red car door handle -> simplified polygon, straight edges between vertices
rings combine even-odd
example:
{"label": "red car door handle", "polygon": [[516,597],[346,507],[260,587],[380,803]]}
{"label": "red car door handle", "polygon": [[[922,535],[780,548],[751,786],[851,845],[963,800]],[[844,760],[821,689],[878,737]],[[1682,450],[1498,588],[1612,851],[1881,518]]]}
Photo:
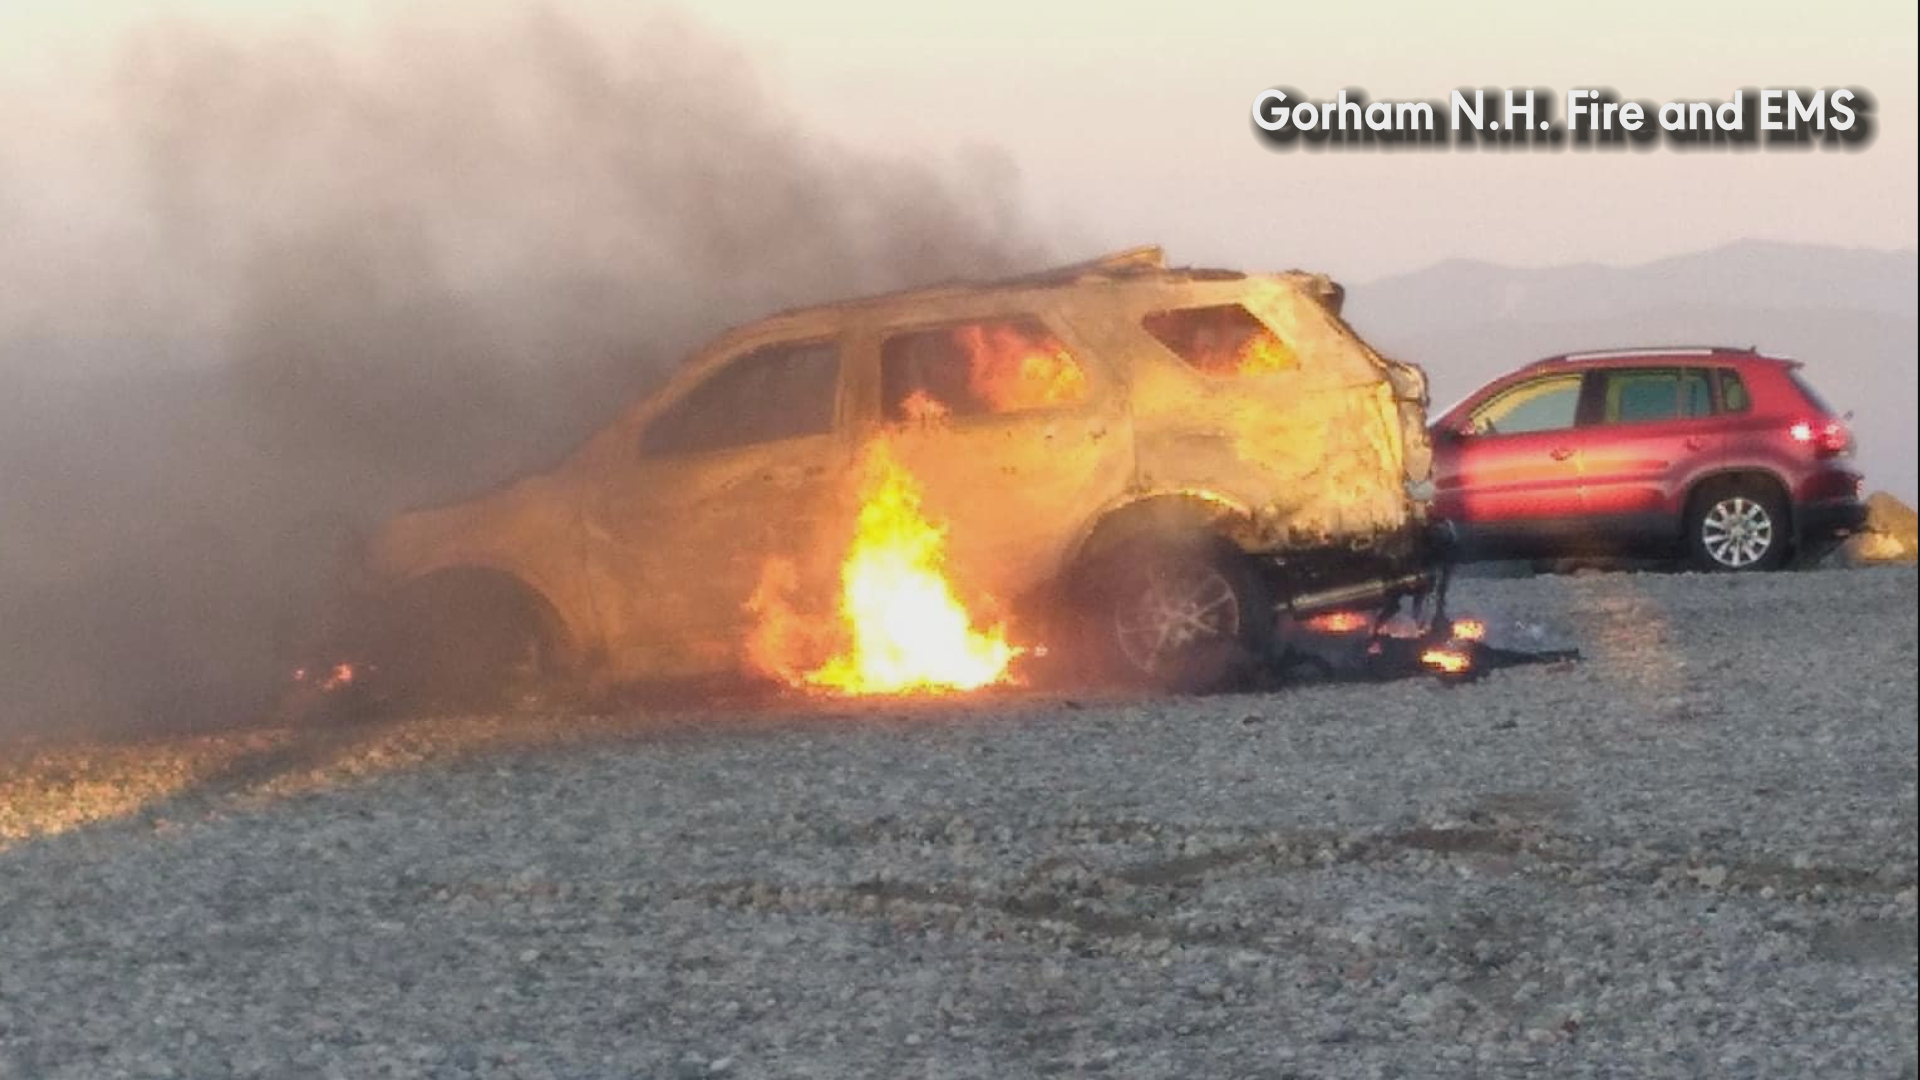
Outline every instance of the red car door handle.
{"label": "red car door handle", "polygon": [[1698,451],[1704,448],[1705,444],[1704,440],[1698,437],[1688,437],[1683,442],[1684,447],[1690,451]]}
{"label": "red car door handle", "polygon": [[1558,447],[1553,449],[1549,452],[1551,458],[1557,461],[1564,461],[1573,455],[1573,449],[1566,447]]}

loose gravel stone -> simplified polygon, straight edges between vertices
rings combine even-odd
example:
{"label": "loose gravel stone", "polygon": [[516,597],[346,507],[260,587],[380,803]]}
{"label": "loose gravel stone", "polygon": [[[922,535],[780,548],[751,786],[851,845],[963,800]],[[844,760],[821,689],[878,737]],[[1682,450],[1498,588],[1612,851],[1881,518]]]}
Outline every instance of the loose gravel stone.
{"label": "loose gravel stone", "polygon": [[1889,1077],[1913,1074],[1916,1051],[1916,574],[1908,569],[1742,576],[1608,574],[1460,584],[1456,608],[1547,622],[1585,650],[1580,664],[1501,670],[1478,682],[1316,686],[1260,695],[1151,700],[993,695],[953,701],[795,704],[768,712],[454,718],[37,750],[0,768],[0,1077],[740,1077]]}

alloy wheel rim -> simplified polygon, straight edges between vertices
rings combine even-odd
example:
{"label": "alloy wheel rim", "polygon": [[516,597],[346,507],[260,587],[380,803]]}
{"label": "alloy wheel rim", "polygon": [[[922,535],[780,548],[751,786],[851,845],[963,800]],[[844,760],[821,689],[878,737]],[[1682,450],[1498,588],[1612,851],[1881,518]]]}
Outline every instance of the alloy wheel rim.
{"label": "alloy wheel rim", "polygon": [[1148,674],[1159,674],[1168,659],[1236,637],[1240,626],[1239,600],[1230,582],[1214,568],[1205,566],[1172,566],[1156,562],[1145,569],[1141,586],[1116,613],[1115,632],[1122,652],[1135,667]]}
{"label": "alloy wheel rim", "polygon": [[1774,527],[1770,515],[1760,502],[1741,496],[1720,500],[1711,507],[1702,524],[1702,542],[1710,558],[1720,565],[1735,569],[1753,566],[1766,556],[1774,543]]}

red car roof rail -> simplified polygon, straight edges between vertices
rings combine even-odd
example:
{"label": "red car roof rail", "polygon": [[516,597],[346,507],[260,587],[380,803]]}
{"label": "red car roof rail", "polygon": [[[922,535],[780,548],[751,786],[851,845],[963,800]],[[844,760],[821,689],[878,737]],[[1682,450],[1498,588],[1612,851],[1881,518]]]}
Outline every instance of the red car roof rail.
{"label": "red car roof rail", "polygon": [[1748,356],[1785,361],[1787,357],[1769,356],[1760,352],[1758,346],[1690,345],[1632,347],[1571,352],[1547,357],[1536,361],[1530,367],[1569,362],[1640,357],[1662,357]]}

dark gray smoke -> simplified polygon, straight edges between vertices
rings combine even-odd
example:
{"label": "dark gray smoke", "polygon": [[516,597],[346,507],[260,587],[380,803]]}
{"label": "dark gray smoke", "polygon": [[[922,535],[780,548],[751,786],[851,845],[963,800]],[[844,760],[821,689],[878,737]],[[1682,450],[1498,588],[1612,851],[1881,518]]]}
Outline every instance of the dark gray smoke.
{"label": "dark gray smoke", "polygon": [[0,229],[60,241],[0,247],[0,280],[25,283],[0,306],[0,375],[18,391],[0,398],[0,731],[218,723],[241,717],[272,684],[325,580],[338,539],[404,505],[459,496],[554,460],[711,333],[783,305],[1032,265],[1045,257],[1016,202],[1011,166],[988,152],[940,162],[881,158],[811,136],[725,45],[676,20],[584,25],[536,8],[482,21],[394,22],[370,40],[307,36],[245,41],[190,22],[149,25],[124,43],[107,86],[62,89],[99,108],[82,131],[58,201],[12,198],[33,172],[0,168]]}

